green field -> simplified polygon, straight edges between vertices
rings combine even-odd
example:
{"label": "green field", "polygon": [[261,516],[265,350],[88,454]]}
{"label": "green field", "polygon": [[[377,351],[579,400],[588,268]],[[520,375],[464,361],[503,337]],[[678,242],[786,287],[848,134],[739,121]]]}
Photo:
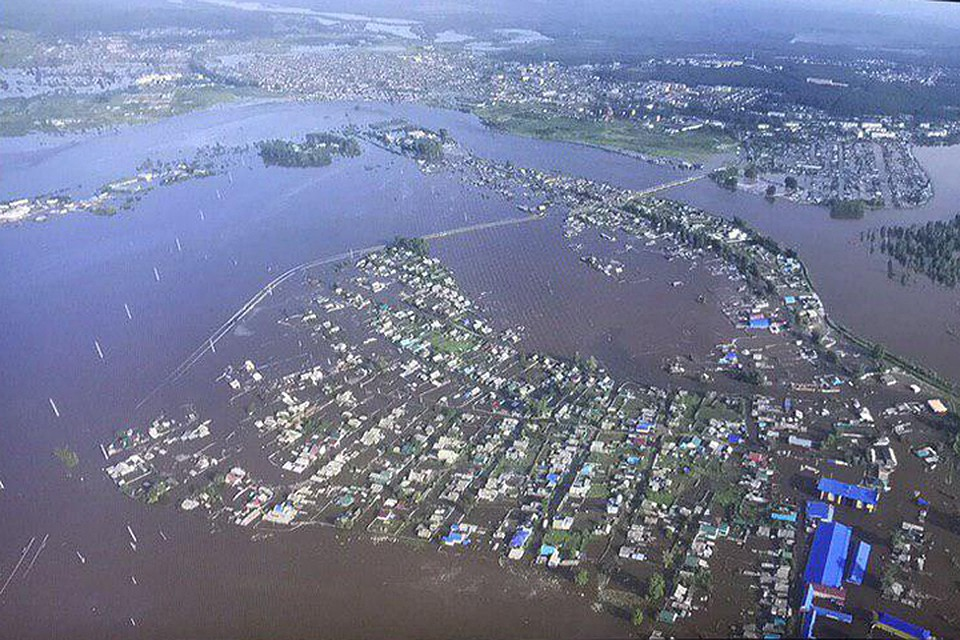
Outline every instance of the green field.
{"label": "green field", "polygon": [[705,128],[693,131],[671,134],[661,130],[643,128],[625,120],[614,120],[602,122],[581,120],[542,112],[535,109],[513,106],[497,105],[478,108],[473,112],[487,124],[515,134],[544,139],[579,143],[667,158],[676,158],[694,162],[702,161],[716,154],[731,151],[736,147],[735,141],[724,133]]}
{"label": "green field", "polygon": [[477,108],[474,113],[486,124],[515,134],[548,140],[573,142],[667,158],[676,158],[693,162],[699,162],[719,153],[732,151],[736,146],[736,142],[724,133],[705,128],[687,132],[674,134],[638,126],[625,120],[612,120],[605,122],[583,120],[541,112],[531,108],[501,105]]}
{"label": "green field", "polygon": [[206,108],[252,95],[250,90],[214,85],[194,85],[190,86],[175,86],[145,90],[134,90],[95,95],[53,94],[28,98],[10,98],[0,100],[0,137],[19,136],[34,132],[54,133],[109,128],[121,125],[143,123]]}

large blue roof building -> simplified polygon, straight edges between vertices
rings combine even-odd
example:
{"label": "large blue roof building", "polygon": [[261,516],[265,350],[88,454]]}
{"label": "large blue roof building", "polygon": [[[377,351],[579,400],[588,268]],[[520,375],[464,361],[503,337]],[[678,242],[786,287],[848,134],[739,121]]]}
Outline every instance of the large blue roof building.
{"label": "large blue roof building", "polygon": [[852,535],[852,530],[849,526],[836,522],[823,522],[818,527],[815,533],[804,575],[805,583],[820,585],[832,588],[839,588],[842,583]]}

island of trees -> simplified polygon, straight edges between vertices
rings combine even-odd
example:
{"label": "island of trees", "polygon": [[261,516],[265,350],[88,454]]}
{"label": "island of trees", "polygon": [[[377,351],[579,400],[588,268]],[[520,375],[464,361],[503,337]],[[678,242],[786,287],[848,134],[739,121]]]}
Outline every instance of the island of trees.
{"label": "island of trees", "polygon": [[718,169],[712,172],[710,176],[718,185],[731,190],[737,190],[739,171],[737,167],[730,166]]}
{"label": "island of trees", "polygon": [[839,219],[859,219],[863,218],[866,207],[866,203],[862,200],[834,200],[830,205],[830,214],[832,218]]}
{"label": "island of trees", "polygon": [[376,143],[384,146],[390,150],[426,162],[437,162],[443,158],[444,144],[450,140],[448,132],[442,128],[437,131],[415,126],[404,122],[393,121],[370,127],[370,136]]}
{"label": "island of trees", "polygon": [[357,156],[361,154],[361,149],[357,141],[353,138],[330,133],[312,133],[307,135],[304,142],[299,142],[276,139],[263,141],[258,144],[258,150],[261,158],[266,166],[297,167],[318,167],[330,165],[334,156]]}
{"label": "island of trees", "polygon": [[[885,226],[866,232],[862,235],[862,241],[870,243],[871,249],[878,246],[881,253],[887,256],[904,268],[927,276],[936,283],[954,288],[960,278],[960,214],[949,220],[931,222],[907,226]],[[888,266],[888,272],[893,273],[892,262]]]}

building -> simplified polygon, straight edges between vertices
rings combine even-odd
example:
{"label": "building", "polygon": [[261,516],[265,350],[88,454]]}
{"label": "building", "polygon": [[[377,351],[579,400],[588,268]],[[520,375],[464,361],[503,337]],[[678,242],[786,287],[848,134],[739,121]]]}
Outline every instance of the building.
{"label": "building", "polygon": [[861,540],[857,547],[853,562],[848,573],[846,581],[856,585],[861,585],[866,572],[867,566],[872,549],[871,545]]}
{"label": "building", "polygon": [[820,501],[807,501],[806,508],[806,516],[808,520],[812,522],[817,520],[830,522],[833,518],[834,512],[834,505]]}
{"label": "building", "polygon": [[812,585],[819,585],[835,589],[841,586],[848,555],[852,533],[852,528],[837,522],[823,522],[818,527],[815,533],[804,575],[805,582]]}
{"label": "building", "polygon": [[852,503],[859,509],[874,510],[879,500],[879,491],[875,489],[846,483],[830,478],[822,478],[818,483],[821,499],[840,504],[845,499]]}
{"label": "building", "polygon": [[948,409],[944,403],[939,399],[935,399],[928,400],[928,406],[933,413],[937,415],[947,415]]}
{"label": "building", "polygon": [[905,621],[888,614],[877,612],[873,626],[901,638],[909,640],[928,640],[932,635],[930,631],[919,626]]}

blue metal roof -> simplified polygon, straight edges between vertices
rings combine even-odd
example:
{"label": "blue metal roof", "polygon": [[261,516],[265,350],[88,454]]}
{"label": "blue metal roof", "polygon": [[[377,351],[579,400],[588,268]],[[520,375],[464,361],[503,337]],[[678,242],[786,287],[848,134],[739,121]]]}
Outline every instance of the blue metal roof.
{"label": "blue metal roof", "polygon": [[865,574],[871,551],[871,545],[861,540],[858,545],[854,561],[847,577],[847,581],[853,584],[861,585]]}
{"label": "blue metal roof", "polygon": [[828,521],[832,519],[833,511],[832,505],[819,501],[808,501],[806,505],[806,517],[811,520],[815,519]]}
{"label": "blue metal roof", "polygon": [[822,478],[818,484],[818,490],[835,495],[873,505],[877,504],[879,497],[879,493],[877,489],[848,484],[832,478]]}
{"label": "blue metal roof", "polygon": [[839,587],[842,581],[850,544],[852,532],[851,528],[838,522],[826,522],[820,524],[815,533],[804,575],[804,580],[808,583],[818,584],[833,588]]}
{"label": "blue metal roof", "polygon": [[818,613],[815,607],[805,613],[804,616],[801,629],[801,637],[805,639],[815,639],[814,628]]}
{"label": "blue metal roof", "polygon": [[817,615],[830,619],[832,619],[845,624],[851,624],[853,620],[853,616],[846,612],[833,610],[828,608],[816,606],[812,608],[816,611]]}
{"label": "blue metal roof", "polygon": [[510,542],[510,547],[514,548],[518,548],[523,546],[526,542],[530,535],[531,531],[525,528],[521,528],[515,533]]}
{"label": "blue metal roof", "polygon": [[910,623],[885,613],[879,613],[877,623],[897,632],[901,635],[922,640],[927,640],[932,636],[930,631],[912,623]]}

